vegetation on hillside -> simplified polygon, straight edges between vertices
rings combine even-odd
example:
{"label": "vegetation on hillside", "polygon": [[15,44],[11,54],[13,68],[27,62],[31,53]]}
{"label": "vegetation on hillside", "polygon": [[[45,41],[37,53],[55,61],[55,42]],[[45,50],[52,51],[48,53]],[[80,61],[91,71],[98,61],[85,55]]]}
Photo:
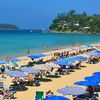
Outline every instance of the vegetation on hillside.
{"label": "vegetation on hillside", "polygon": [[6,24],[0,24],[0,30],[18,30],[19,29],[16,25]]}
{"label": "vegetation on hillside", "polygon": [[65,32],[74,32],[89,33],[100,33],[100,15],[96,14],[92,15],[88,15],[86,14],[88,13],[84,12],[80,14],[75,12],[75,10],[71,10],[67,13],[63,13],[59,14],[58,15],[53,21],[50,27],[51,32],[52,31]]}

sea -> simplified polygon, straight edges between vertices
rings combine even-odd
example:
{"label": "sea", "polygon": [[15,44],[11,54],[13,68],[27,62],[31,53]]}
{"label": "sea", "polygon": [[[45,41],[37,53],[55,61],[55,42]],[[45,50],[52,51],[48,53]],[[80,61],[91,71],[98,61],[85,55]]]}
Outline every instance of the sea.
{"label": "sea", "polygon": [[22,31],[0,31],[0,58],[5,57],[10,57],[26,55],[29,53],[32,54],[44,52],[55,49],[55,48],[59,48],[63,47],[72,46],[73,43],[79,43],[81,45],[88,45],[96,42],[100,42],[100,35],[98,34],[74,34],[68,33],[70,34],[60,33],[49,33],[38,31],[33,31],[35,32],[29,31],[25,31],[26,30]]}

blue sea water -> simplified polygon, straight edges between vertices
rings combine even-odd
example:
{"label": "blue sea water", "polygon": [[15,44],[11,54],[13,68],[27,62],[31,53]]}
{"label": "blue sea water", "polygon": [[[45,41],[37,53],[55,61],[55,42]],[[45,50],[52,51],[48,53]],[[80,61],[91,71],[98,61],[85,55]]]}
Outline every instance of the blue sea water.
{"label": "blue sea water", "polygon": [[85,44],[89,44],[95,42],[100,42],[100,35],[98,34],[92,34],[94,35],[88,34],[66,34],[60,33],[62,34],[54,33],[46,33],[36,32],[38,33],[34,32],[34,33],[27,31],[0,31],[0,57],[7,57],[14,56],[25,55],[27,54],[27,50],[30,50],[30,53],[33,54],[38,52],[42,52],[45,51],[59,47],[69,46],[76,42],[77,43],[79,43],[83,45]]}

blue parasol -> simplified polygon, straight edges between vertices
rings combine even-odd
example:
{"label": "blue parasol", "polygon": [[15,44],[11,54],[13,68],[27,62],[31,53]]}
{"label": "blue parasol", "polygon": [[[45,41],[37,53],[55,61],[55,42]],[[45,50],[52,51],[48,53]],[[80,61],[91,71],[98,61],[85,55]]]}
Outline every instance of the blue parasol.
{"label": "blue parasol", "polygon": [[81,95],[86,93],[86,89],[81,87],[72,86],[68,86],[66,87],[58,90],[56,91],[65,95]]}
{"label": "blue parasol", "polygon": [[15,58],[11,59],[12,62],[16,62],[21,61],[21,60],[17,58]]}
{"label": "blue parasol", "polygon": [[2,64],[0,65],[8,63],[10,61],[4,60],[0,60],[0,64]]}
{"label": "blue parasol", "polygon": [[77,85],[88,86],[98,86],[100,84],[98,82],[88,81],[80,81],[73,83]]}
{"label": "blue parasol", "polygon": [[100,72],[94,72],[93,75],[100,76]]}
{"label": "blue parasol", "polygon": [[94,51],[96,52],[93,52],[87,53],[92,56],[100,55],[100,51]]}
{"label": "blue parasol", "polygon": [[50,96],[52,97],[48,97],[41,100],[71,100],[67,98],[62,96]]}
{"label": "blue parasol", "polygon": [[67,64],[66,60],[62,60],[54,62],[54,63],[58,65],[63,65],[61,66],[66,65],[68,64],[68,62]]}
{"label": "blue parasol", "polygon": [[91,81],[100,83],[100,75],[98,76],[94,76],[96,75],[93,76],[85,77],[86,82],[87,81]]}
{"label": "blue parasol", "polygon": [[11,77],[25,77],[24,73],[23,73],[19,71],[7,71],[3,74],[6,74],[10,76]]}
{"label": "blue parasol", "polygon": [[27,72],[31,74],[39,74],[39,71],[32,68],[26,67],[21,67],[23,68],[18,69],[23,72]]}
{"label": "blue parasol", "polygon": [[68,58],[66,60],[67,63],[72,63],[76,61],[80,61],[88,59],[87,58],[83,56],[78,56],[74,57]]}
{"label": "blue parasol", "polygon": [[43,54],[37,54],[35,55],[31,55],[27,57],[30,57],[31,59],[35,59],[46,56]]}

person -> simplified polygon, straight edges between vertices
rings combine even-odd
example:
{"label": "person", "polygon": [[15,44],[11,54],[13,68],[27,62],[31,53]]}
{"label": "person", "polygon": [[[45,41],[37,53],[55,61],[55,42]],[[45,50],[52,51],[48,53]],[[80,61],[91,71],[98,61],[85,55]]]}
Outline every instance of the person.
{"label": "person", "polygon": [[8,99],[8,97],[11,93],[11,91],[5,90],[3,88],[4,99]]}
{"label": "person", "polygon": [[3,78],[3,76],[1,72],[0,73],[0,78]]}
{"label": "person", "polygon": [[87,91],[89,95],[89,97],[93,96],[94,92],[94,91],[93,87],[89,86],[87,87]]}
{"label": "person", "polygon": [[1,73],[4,74],[5,68],[5,66],[3,64],[1,68]]}
{"label": "person", "polygon": [[46,97],[50,97],[54,95],[54,93],[50,90],[46,92]]}
{"label": "person", "polygon": [[29,74],[28,76],[27,74],[28,82],[30,86],[33,85],[33,79],[34,77],[33,76]]}
{"label": "person", "polygon": [[35,78],[34,83],[35,86],[39,86],[40,84],[40,80],[37,78]]}
{"label": "person", "polygon": [[27,54],[30,54],[30,49],[28,47],[27,52]]}
{"label": "person", "polygon": [[85,97],[85,100],[89,100],[89,97]]}
{"label": "person", "polygon": [[12,67],[12,71],[15,71],[17,69],[14,67]]}
{"label": "person", "polygon": [[54,68],[52,66],[51,71],[52,73],[54,69]]}
{"label": "person", "polygon": [[19,79],[19,88],[21,91],[24,87],[24,83],[23,79]]}
{"label": "person", "polygon": [[16,77],[11,81],[15,84],[13,85],[16,86],[19,84],[19,79],[20,78]]}
{"label": "person", "polygon": [[73,100],[77,100],[77,96],[73,95]]}
{"label": "person", "polygon": [[2,90],[0,90],[0,100],[3,100],[4,98],[4,94]]}
{"label": "person", "polygon": [[97,94],[95,94],[95,100],[99,100],[99,95]]}
{"label": "person", "polygon": [[32,58],[32,61],[34,61],[34,58]]}
{"label": "person", "polygon": [[20,79],[19,82],[20,85],[22,86],[24,82],[23,79]]}

